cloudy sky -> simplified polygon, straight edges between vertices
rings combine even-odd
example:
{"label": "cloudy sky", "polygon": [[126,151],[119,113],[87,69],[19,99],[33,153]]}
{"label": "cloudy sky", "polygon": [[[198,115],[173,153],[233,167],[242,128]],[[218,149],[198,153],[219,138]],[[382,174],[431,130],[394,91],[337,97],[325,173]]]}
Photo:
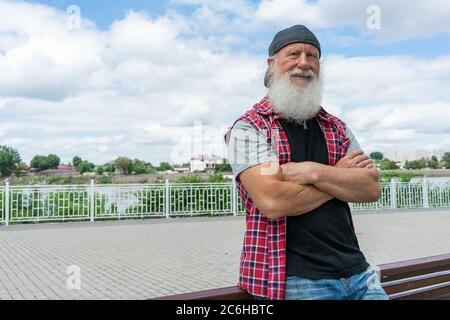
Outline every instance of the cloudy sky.
{"label": "cloudy sky", "polygon": [[75,154],[98,163],[103,163],[122,155],[155,163],[187,161],[192,154],[206,153],[225,154],[222,139],[225,128],[267,93],[262,81],[266,66],[267,48],[276,31],[294,24],[305,24],[317,34],[322,46],[322,61],[325,83],[323,107],[347,122],[366,151],[383,151],[425,149],[450,149],[450,5],[450,1],[433,0],[416,3],[404,0],[340,0],[264,0],[260,1],[240,0],[125,0],[112,1],[70,0],[24,1],[0,0],[0,144],[15,147],[27,163],[36,154],[56,153],[67,163]]}

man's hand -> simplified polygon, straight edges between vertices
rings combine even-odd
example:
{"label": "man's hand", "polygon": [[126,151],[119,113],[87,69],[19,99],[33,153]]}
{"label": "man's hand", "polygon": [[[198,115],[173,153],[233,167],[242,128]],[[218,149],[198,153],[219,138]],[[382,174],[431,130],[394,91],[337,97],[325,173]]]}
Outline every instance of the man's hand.
{"label": "man's hand", "polygon": [[[317,173],[320,168],[321,164],[313,162],[302,162],[298,163],[290,162],[280,166],[282,175],[283,175],[286,181],[294,182],[298,184],[305,184],[303,185],[314,184],[317,180]],[[362,168],[373,169],[374,167],[373,161],[361,150],[355,150],[350,153],[342,158],[336,163],[335,167],[340,168]]]}
{"label": "man's hand", "polygon": [[281,172],[285,180],[299,184],[305,185],[314,184],[317,179],[317,171],[321,165],[321,164],[313,162],[301,162],[297,163],[293,162],[290,162],[280,166]]}
{"label": "man's hand", "polygon": [[288,163],[280,166],[281,172],[286,181],[304,185],[309,185],[316,188],[325,193],[342,201],[349,202],[372,202],[378,200],[380,196],[381,190],[378,180],[379,173],[377,168],[373,164],[371,159],[365,155],[360,149],[352,152],[341,159],[334,167],[312,162]]}
{"label": "man's hand", "polygon": [[347,155],[342,158],[336,163],[335,167],[342,168],[363,168],[372,169],[374,166],[372,159],[370,159],[367,155],[366,156],[362,150],[354,150]]}

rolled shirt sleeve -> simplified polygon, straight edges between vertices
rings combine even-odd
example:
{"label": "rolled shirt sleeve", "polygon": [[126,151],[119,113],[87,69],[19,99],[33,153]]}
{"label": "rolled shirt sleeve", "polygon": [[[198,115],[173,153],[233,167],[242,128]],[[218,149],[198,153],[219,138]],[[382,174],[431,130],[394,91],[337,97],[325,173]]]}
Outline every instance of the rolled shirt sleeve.
{"label": "rolled shirt sleeve", "polygon": [[267,140],[263,133],[257,130],[247,122],[240,120],[235,123],[235,124],[231,130],[230,136],[227,148],[227,157],[234,175],[237,180],[239,180],[239,174],[245,170],[256,165],[269,162],[278,162],[279,160],[277,153],[267,142]]}
{"label": "rolled shirt sleeve", "polygon": [[347,152],[347,154],[355,150],[361,150],[361,146],[360,145],[350,128],[346,124],[346,135],[350,142]]}

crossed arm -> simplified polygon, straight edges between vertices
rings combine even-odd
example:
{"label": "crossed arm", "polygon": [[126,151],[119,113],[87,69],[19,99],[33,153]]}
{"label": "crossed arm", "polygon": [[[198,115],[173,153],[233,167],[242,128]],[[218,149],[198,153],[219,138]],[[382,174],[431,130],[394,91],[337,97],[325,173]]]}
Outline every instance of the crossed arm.
{"label": "crossed arm", "polygon": [[293,216],[307,213],[334,198],[349,202],[369,202],[376,201],[380,195],[380,187],[378,181],[378,170],[374,168],[372,162],[362,151],[358,150],[351,153],[343,158],[333,167],[312,162],[290,163],[280,166],[276,163],[265,163],[248,169],[241,173],[240,178],[256,205],[265,216],[270,219],[275,219],[286,216]]}

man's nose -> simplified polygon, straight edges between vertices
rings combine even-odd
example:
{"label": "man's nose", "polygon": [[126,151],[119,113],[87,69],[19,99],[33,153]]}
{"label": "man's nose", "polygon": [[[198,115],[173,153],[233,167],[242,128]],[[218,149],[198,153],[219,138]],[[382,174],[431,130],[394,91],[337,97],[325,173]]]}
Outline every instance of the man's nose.
{"label": "man's nose", "polygon": [[298,57],[297,62],[297,67],[301,69],[308,70],[306,69],[311,69],[310,63],[307,58],[306,54],[302,54]]}

